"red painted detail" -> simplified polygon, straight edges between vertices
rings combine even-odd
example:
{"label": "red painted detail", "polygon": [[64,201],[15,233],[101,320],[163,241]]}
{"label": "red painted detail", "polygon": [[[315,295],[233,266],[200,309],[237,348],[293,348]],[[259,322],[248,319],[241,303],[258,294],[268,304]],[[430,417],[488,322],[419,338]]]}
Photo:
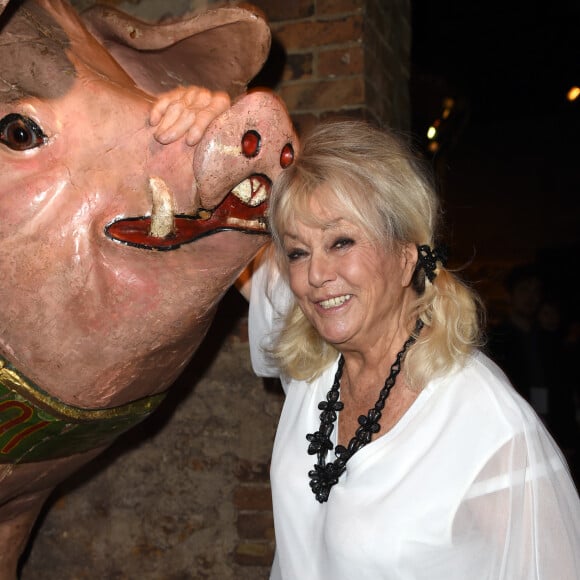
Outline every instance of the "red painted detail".
{"label": "red painted detail", "polygon": [[294,150],[291,144],[289,143],[283,147],[280,158],[280,164],[283,169],[288,168],[294,161]]}
{"label": "red painted detail", "polygon": [[[205,219],[199,216],[182,215],[174,217],[174,233],[164,238],[160,238],[149,235],[151,218],[147,216],[122,219],[109,224],[105,229],[106,235],[117,241],[140,248],[154,250],[173,250],[202,237],[224,230],[235,230],[250,233],[267,233],[264,227],[267,204],[263,203],[256,207],[247,206],[233,194],[229,194],[219,206]],[[267,177],[260,175],[253,175],[253,179],[258,180],[270,190],[271,182]],[[231,219],[243,220],[243,226]]]}
{"label": "red painted detail", "polygon": [[[10,409],[15,409],[19,412],[16,417],[0,425],[0,435],[6,432],[20,424],[24,423],[30,419],[33,415],[33,410],[25,403],[18,401],[7,401],[0,404],[0,412]],[[40,421],[24,429],[19,430],[0,450],[0,453],[7,454],[24,439],[29,435],[50,424],[48,421]]]}
{"label": "red painted detail", "polygon": [[260,152],[261,144],[261,137],[259,133],[253,130],[249,130],[243,135],[241,144],[242,146],[242,152],[245,157],[251,158],[256,156]]}
{"label": "red painted detail", "polygon": [[41,421],[19,432],[1,449],[0,448],[0,453],[9,453],[17,445],[28,436],[33,433],[45,427],[50,424],[48,421]]}
{"label": "red painted detail", "polygon": [[20,413],[14,418],[4,423],[0,424],[0,435],[6,432],[13,427],[28,420],[33,415],[33,411],[27,404],[17,401],[8,401],[6,402],[0,403],[0,412],[12,408],[16,408]]}

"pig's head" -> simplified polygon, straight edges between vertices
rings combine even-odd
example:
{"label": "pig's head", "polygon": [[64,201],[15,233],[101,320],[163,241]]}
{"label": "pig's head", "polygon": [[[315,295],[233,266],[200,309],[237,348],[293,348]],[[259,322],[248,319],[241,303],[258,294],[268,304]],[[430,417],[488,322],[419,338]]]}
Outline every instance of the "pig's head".
{"label": "pig's head", "polygon": [[[266,22],[252,11],[227,7],[167,25],[146,25],[111,9],[96,8],[84,14],[82,21],[63,0],[27,0],[13,5],[0,1],[0,104],[0,355],[48,394],[68,404],[89,409],[116,406],[166,389],[182,370],[208,329],[218,301],[265,240],[264,210],[269,184],[292,160],[295,137],[286,110],[277,98],[266,92],[244,93],[248,82],[260,69],[268,52],[270,36]],[[234,98],[233,107],[211,124],[200,144],[191,149],[183,141],[164,146],[155,141],[147,119],[155,95],[179,84],[193,84],[226,91]]]}

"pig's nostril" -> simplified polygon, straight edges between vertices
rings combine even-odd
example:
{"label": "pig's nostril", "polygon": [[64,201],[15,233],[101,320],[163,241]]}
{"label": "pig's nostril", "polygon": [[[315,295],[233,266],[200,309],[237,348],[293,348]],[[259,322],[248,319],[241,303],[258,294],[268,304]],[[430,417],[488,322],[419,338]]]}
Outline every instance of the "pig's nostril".
{"label": "pig's nostril", "polygon": [[261,135],[256,131],[250,130],[243,135],[241,144],[242,146],[242,152],[246,157],[251,158],[256,156],[260,152],[261,144]]}
{"label": "pig's nostril", "polygon": [[291,144],[289,143],[283,147],[280,158],[280,164],[283,169],[285,169],[293,163],[294,159],[294,150]]}

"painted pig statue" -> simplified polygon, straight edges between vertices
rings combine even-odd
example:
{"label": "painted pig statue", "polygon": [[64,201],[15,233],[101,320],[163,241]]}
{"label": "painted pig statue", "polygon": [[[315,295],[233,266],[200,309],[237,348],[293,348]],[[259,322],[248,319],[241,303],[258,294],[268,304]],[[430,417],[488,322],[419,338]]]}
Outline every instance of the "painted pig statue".
{"label": "painted pig statue", "polygon": [[[64,0],[0,1],[0,579],[14,579],[19,558],[41,506],[55,485],[107,447],[115,438],[151,413],[191,358],[206,333],[220,299],[266,239],[264,209],[271,181],[293,161],[295,136],[284,105],[271,92],[246,92],[248,81],[263,67],[271,37],[266,22],[249,8],[227,7],[204,12],[180,21],[157,25],[143,23],[110,8],[94,7],[80,17]],[[192,85],[228,92],[234,104],[210,123],[198,145],[190,147],[182,140],[164,146],[156,140],[148,116],[157,95],[180,85]]]}

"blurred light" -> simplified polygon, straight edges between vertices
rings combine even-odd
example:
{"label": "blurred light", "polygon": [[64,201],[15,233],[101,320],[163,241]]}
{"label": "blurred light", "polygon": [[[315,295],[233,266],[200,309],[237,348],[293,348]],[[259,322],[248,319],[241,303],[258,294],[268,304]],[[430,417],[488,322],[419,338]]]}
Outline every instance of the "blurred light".
{"label": "blurred light", "polygon": [[572,102],[573,101],[574,101],[580,97],[580,87],[576,86],[574,86],[568,91],[567,95],[567,99]]}
{"label": "blurred light", "polygon": [[443,104],[444,108],[442,115],[443,119],[447,119],[451,113],[454,106],[455,106],[455,102],[454,99],[448,97],[443,100]]}
{"label": "blurred light", "polygon": [[423,145],[425,149],[431,156],[441,152],[449,143],[453,141],[453,136],[457,123],[458,116],[457,105],[457,101],[451,97],[444,97],[441,102],[438,117],[434,119],[425,131],[426,141]]}

